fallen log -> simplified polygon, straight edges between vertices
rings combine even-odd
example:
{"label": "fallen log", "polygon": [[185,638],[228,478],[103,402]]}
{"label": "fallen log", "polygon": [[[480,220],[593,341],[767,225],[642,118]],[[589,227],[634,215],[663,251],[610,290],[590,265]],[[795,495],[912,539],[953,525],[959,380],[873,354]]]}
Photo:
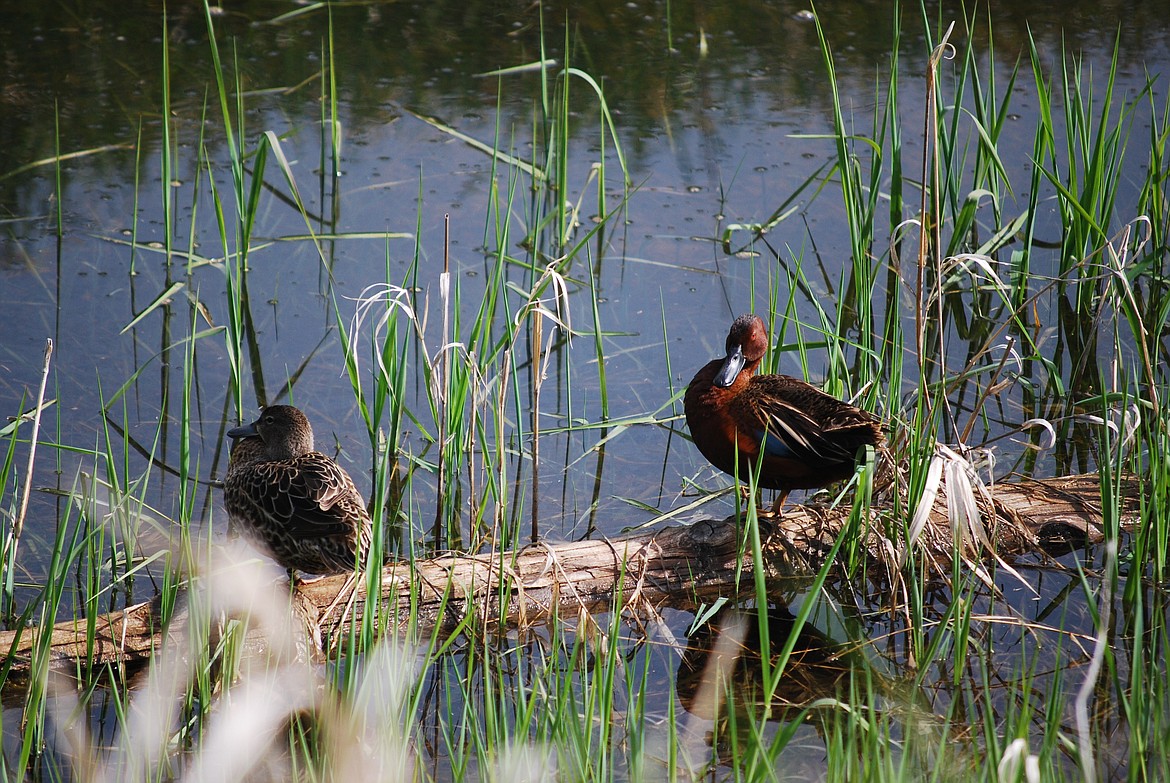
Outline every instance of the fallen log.
{"label": "fallen log", "polygon": [[[717,597],[734,597],[752,588],[750,564],[742,564],[743,525],[735,516],[721,521],[709,520],[621,537],[556,544],[539,543],[514,551],[470,555],[450,554],[411,563],[391,563],[382,570],[381,615],[402,623],[413,613],[420,631],[452,632],[465,623],[484,625],[538,623],[557,614],[666,605],[691,609]],[[999,483],[985,503],[996,556],[1003,557],[1051,545],[1064,550],[1103,540],[1100,479],[1095,473],[1054,479]],[[114,666],[124,670],[145,662],[164,645],[164,622],[157,599],[100,616],[89,639],[84,619],[64,621],[50,627],[0,632],[0,650],[5,650],[5,691],[28,680],[36,649],[59,668]],[[790,579],[792,588],[816,576],[834,540],[849,520],[849,509],[789,506],[780,518],[760,517],[770,579]],[[351,611],[359,619],[367,606],[364,583],[346,584],[351,577],[334,575],[292,590],[293,608],[304,624],[301,637],[314,657],[322,655],[330,637]],[[932,533],[921,544],[946,573],[954,537],[947,515],[944,492],[935,503],[928,523]],[[872,523],[861,535],[867,556],[891,570],[892,542]],[[1120,488],[1123,528],[1138,524],[1138,479],[1126,476]],[[270,643],[262,627],[248,629],[244,647],[256,653]],[[186,612],[180,608],[172,617],[171,626]],[[612,606],[616,595],[622,606]]]}

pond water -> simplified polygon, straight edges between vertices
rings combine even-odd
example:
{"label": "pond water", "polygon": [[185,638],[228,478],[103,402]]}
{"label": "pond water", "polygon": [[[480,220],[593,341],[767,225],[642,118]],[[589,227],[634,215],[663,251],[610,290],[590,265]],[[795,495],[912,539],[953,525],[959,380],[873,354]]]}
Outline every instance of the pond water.
{"label": "pond water", "polygon": [[[313,243],[287,239],[308,233],[274,168],[265,184],[277,193],[260,204],[255,251],[249,281],[258,355],[242,416],[274,397],[294,373],[293,399],[306,405],[327,450],[339,447],[353,472],[368,470],[369,446],[345,379],[334,326],[357,312],[351,299],[379,280],[400,282],[415,252],[413,239],[380,237],[381,232],[419,233],[421,282],[435,310],[445,215],[451,215],[450,260],[465,300],[476,302],[486,284],[485,227],[493,169],[490,156],[419,118],[432,117],[473,139],[531,155],[532,107],[540,92],[537,72],[486,78],[483,74],[540,59],[541,21],[534,8],[512,14],[485,8],[363,5],[334,9],[334,57],[342,145],[341,177],[321,186],[321,46],[327,20],[322,8],[284,18],[276,3],[216,17],[225,59],[239,59],[245,143],[270,130],[280,136],[317,231],[343,236],[327,245],[337,314]],[[0,193],[5,213],[0,255],[7,320],[0,392],[8,416],[29,405],[37,387],[45,338],[56,341],[49,396],[57,399],[53,441],[92,449],[101,430],[102,402],[139,371],[120,413],[140,444],[160,436],[158,459],[175,466],[180,439],[164,425],[185,379],[168,348],[189,327],[187,293],[204,307],[199,326],[226,323],[222,268],[194,270],[181,297],[125,328],[174,282],[188,279],[182,263],[157,251],[165,236],[161,193],[174,199],[177,250],[222,259],[200,155],[210,158],[225,199],[229,180],[203,14],[185,7],[167,18],[175,163],[169,190],[160,180],[162,19],[158,11],[113,15],[95,2],[63,18],[34,7],[10,8],[3,36],[12,61],[5,91]],[[729,225],[763,222],[835,154],[830,141],[793,137],[832,131],[831,105],[814,26],[799,3],[675,5],[666,28],[651,8],[604,2],[571,11],[569,62],[603,83],[634,185],[619,226],[606,231],[593,259],[611,419],[653,414],[721,347],[728,323],[738,312],[767,308],[767,281],[780,279],[775,263],[726,256],[717,240]],[[584,511],[600,503],[588,527],[611,533],[647,517],[620,497],[667,509],[703,461],[670,427],[634,427],[609,441],[598,488],[589,459],[575,464],[584,444],[550,445],[545,524],[549,536],[569,539],[585,531]],[[1061,46],[1083,55],[1098,83],[1107,71],[1114,29],[1120,37],[1119,88],[1135,93],[1165,65],[1167,25],[1149,3],[1075,5],[1055,16],[993,7],[996,72],[1002,81],[1032,31],[1043,57],[1058,63]],[[867,131],[888,63],[889,13],[883,4],[855,3],[835,8],[827,25],[849,121]],[[795,202],[800,211],[771,231],[770,240],[788,258],[799,256],[817,295],[833,297],[849,255],[839,200],[808,189]],[[222,473],[224,421],[237,415],[224,396],[229,374],[225,356],[203,341],[193,385],[192,462],[205,477]],[[597,159],[596,102],[583,83],[573,89],[568,199],[585,201],[583,233],[597,201],[588,170]],[[572,383],[580,408],[566,412],[558,387],[547,412],[561,424],[567,415],[598,423],[596,351],[579,339],[552,365],[556,384]],[[1035,89],[1022,77],[1016,84],[1001,153],[1009,170],[1026,162],[1034,132]],[[916,120],[925,67],[917,13],[905,13],[903,116]],[[1131,154],[1121,175],[1120,205],[1133,204],[1146,160]],[[547,8],[544,41],[549,56],[563,59],[563,10]],[[590,290],[578,277],[570,298],[576,328],[592,324]],[[1045,455],[1036,469],[1043,473],[1092,468],[1092,463]],[[162,472],[150,501],[171,514],[175,488]],[[30,516],[30,528],[52,529],[55,505],[41,498]],[[919,165],[921,134],[905,127],[905,165]],[[41,164],[59,151],[72,156],[61,164],[59,202],[53,165]],[[811,351],[810,381],[822,380],[827,360]],[[816,324],[815,310],[797,298],[802,324]],[[800,375],[794,354],[784,353],[778,369]],[[610,202],[622,195],[611,159]],[[407,431],[405,448],[421,453],[426,445]],[[1140,139],[1150,120],[1137,116],[1133,133]],[[1027,410],[1006,415],[1009,427],[1029,417]],[[1016,202],[1025,203],[1027,182],[1016,182]],[[50,471],[38,475],[37,486],[57,484]],[[986,47],[987,25],[979,25],[977,47]],[[1056,221],[1038,235],[1056,240]]]}
{"label": "pond water", "polygon": [[[89,451],[111,449],[146,486],[139,493],[160,521],[190,515],[194,526],[225,527],[220,494],[208,487],[226,465],[225,431],[262,404],[290,400],[310,414],[321,450],[335,454],[368,493],[375,457],[347,375],[338,323],[350,329],[366,287],[387,281],[413,288],[413,305],[426,312],[425,351],[441,345],[445,230],[464,331],[483,301],[500,250],[523,262],[505,266],[507,281],[522,290],[551,259],[532,255],[522,241],[537,208],[528,177],[466,138],[542,165],[541,71],[498,72],[548,58],[581,70],[601,85],[630,178],[623,188],[612,136],[602,131],[597,96],[583,78],[570,81],[563,198],[581,209],[570,241],[589,240],[568,277],[567,314],[578,333],[570,343],[547,322],[541,338],[554,346],[539,407],[543,435],[537,479],[541,537],[554,541],[615,534],[693,499],[694,489],[727,485],[690,444],[675,394],[721,349],[729,322],[740,312],[769,310],[768,288],[778,291],[783,315],[793,268],[802,280],[782,342],[808,341],[808,380],[841,382],[842,364],[824,355],[819,307],[834,308],[851,265],[839,187],[804,186],[835,159],[833,105],[813,19],[803,2],[602,2],[558,5],[445,2],[300,6],[265,1],[225,7],[213,16],[225,75],[242,86],[233,142],[251,152],[267,130],[277,136],[305,209],[270,155],[258,204],[248,274],[249,329],[239,412],[230,389],[232,353],[222,336],[201,338],[189,357],[186,336],[230,322],[229,291],[212,187],[232,211],[230,158],[202,7],[141,6],[96,2],[61,6],[3,3],[0,109],[0,413],[9,418],[34,405],[46,339],[54,342],[40,452],[15,581],[17,597],[32,598],[43,579],[63,501],[81,473],[104,471]],[[934,38],[952,20],[960,53],[972,35],[983,77],[1004,86],[1020,62],[998,148],[1013,185],[1002,212],[1012,217],[1028,204],[1030,160],[1040,105],[1027,59],[1029,33],[1051,74],[1058,74],[1063,51],[1084,58],[1084,80],[1100,99],[1117,41],[1117,91],[1134,97],[1154,78],[1151,94],[1127,120],[1135,148],[1147,143],[1153,107],[1166,105],[1170,20],[1161,1],[981,5],[971,34],[958,7],[931,3],[925,11]],[[891,4],[857,1],[831,4],[824,17],[846,121],[859,134],[871,134],[890,71]],[[435,426],[419,364],[423,342],[407,340],[409,411],[397,441],[412,472],[400,550],[418,552],[477,537],[469,527],[435,540]],[[1035,454],[1004,434],[1080,399],[1053,401],[1039,389],[1012,390],[976,428],[971,441],[995,440],[1000,476],[1013,467],[1042,476],[1096,469],[1095,455],[1069,423],[1059,446]],[[904,10],[899,93],[904,166],[920,175],[926,60],[921,11]],[[1078,344],[1063,332],[1046,335],[1055,373],[1084,399],[1115,353],[1112,342]],[[523,426],[506,447],[517,488],[534,477],[522,435],[529,425],[531,334],[518,340],[514,417]],[[1149,159],[1139,151],[1124,158],[1110,234],[1135,217]],[[321,119],[332,112],[323,78],[335,78],[341,171],[330,177]],[[1050,184],[1041,180],[1039,240],[1060,243],[1061,225]],[[736,226],[763,223],[779,209],[787,214],[765,237],[783,261]],[[4,504],[18,496],[28,444],[17,445]],[[1034,322],[1043,334],[1063,317],[1056,298],[1042,300]],[[967,355],[979,341],[953,326],[944,339],[955,357]],[[903,389],[882,391],[881,400],[896,401],[916,384],[918,363],[908,354]],[[881,288],[885,305],[913,290],[912,272]],[[804,375],[799,350],[777,352],[778,371]],[[1054,253],[1032,259],[1038,279],[1059,273]],[[363,387],[372,388],[368,328],[361,339]],[[917,208],[917,191],[905,193],[908,218]],[[204,483],[186,485],[175,477],[184,469]],[[970,391],[956,394],[956,406],[969,411]],[[169,88],[169,128],[164,127],[164,81]],[[729,501],[698,514],[728,514]],[[599,198],[615,213],[600,223]],[[496,241],[502,222],[513,228],[504,243]],[[606,162],[600,196],[595,163]]]}

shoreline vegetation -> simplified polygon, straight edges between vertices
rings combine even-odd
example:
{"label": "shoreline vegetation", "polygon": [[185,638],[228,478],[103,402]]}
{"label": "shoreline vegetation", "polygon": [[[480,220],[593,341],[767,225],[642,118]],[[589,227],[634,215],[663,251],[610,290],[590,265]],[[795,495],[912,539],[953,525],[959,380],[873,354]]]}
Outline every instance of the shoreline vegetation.
{"label": "shoreline vegetation", "polygon": [[[176,144],[166,17],[162,39],[161,243],[125,240],[136,259],[148,251],[166,254],[168,280],[123,332],[172,307],[186,324],[160,342],[167,410],[153,444],[131,440],[131,402],[142,368],[103,395],[98,444],[58,448],[89,460],[66,491],[42,572],[27,574],[16,512],[3,532],[4,780],[470,779],[595,780],[1032,780],[1162,779],[1170,772],[1169,583],[1167,369],[1170,102],[1155,75],[1138,94],[1115,93],[1116,55],[1104,78],[1071,52],[1048,64],[1032,44],[1001,83],[973,43],[918,9],[895,14],[889,61],[864,114],[841,92],[822,18],[815,18],[834,115],[830,160],[759,222],[730,224],[711,244],[754,265],[746,302],[765,303],[773,369],[780,355],[826,355],[825,390],[883,417],[895,461],[886,475],[870,459],[825,501],[787,510],[777,526],[756,511],[756,492],[701,472],[685,480],[692,504],[662,513],[622,540],[597,534],[591,514],[584,540],[554,545],[540,515],[551,478],[541,445],[563,432],[580,435],[599,475],[607,442],[653,427],[683,438],[678,387],[631,415],[619,413],[606,366],[619,325],[602,323],[595,266],[643,190],[627,169],[621,124],[600,78],[578,63],[569,28],[557,57],[545,50],[521,72],[537,74],[529,146],[502,127],[487,141],[429,117],[427,124],[490,159],[492,191],[484,194],[484,269],[472,285],[451,272],[449,222],[441,248],[425,246],[421,206],[412,231],[386,231],[386,276],[351,301],[334,287],[336,186],[345,162],[330,8],[297,11],[323,14],[318,192],[298,180],[287,136],[248,127],[250,93],[234,49],[215,33],[219,10],[204,4],[211,73],[197,144]],[[347,596],[334,577],[291,593],[310,631],[290,619],[290,592],[269,570],[222,560],[206,466],[191,458],[196,418],[232,419],[291,396],[309,356],[275,389],[265,376],[249,279],[272,240],[259,238],[273,197],[301,217],[305,234],[279,239],[315,256],[348,397],[367,431],[372,462],[370,563],[392,553],[398,592],[385,590],[385,572],[369,568]],[[811,257],[774,241],[811,201],[834,199],[851,258],[826,298]],[[6,509],[27,503],[29,482],[15,455],[29,444],[29,415],[1,429],[0,500]],[[1033,143],[1025,170],[1005,163],[1000,145],[1024,82],[1035,95]],[[211,346],[231,369],[222,411],[203,410],[190,390]],[[929,72],[904,73],[902,19],[920,14]],[[721,492],[735,501],[731,521],[675,524]],[[152,510],[146,500],[158,464],[176,489],[175,514]],[[1079,477],[1029,478],[1042,451],[1086,468]],[[1121,164],[1128,155],[1147,161],[1133,203],[1121,201]],[[70,140],[57,138],[55,231],[66,234],[61,167]],[[134,635],[152,665],[125,668],[115,650]],[[190,166],[199,177],[192,203],[179,206],[172,183]],[[909,78],[927,84],[925,106],[901,106],[899,88]],[[406,274],[393,272],[394,243],[413,243]],[[564,357],[569,345],[592,356],[587,377]],[[578,602],[592,578],[614,604]],[[210,209],[217,234],[196,238],[195,217]],[[180,438],[177,463],[164,459],[163,427]],[[905,154],[903,138],[925,132],[920,161]],[[35,415],[67,415],[43,393]],[[148,607],[133,630],[109,622]],[[1056,242],[1039,238],[1044,219],[1060,223]],[[68,677],[59,677],[61,642],[72,649]],[[1006,469],[990,447],[1014,444]],[[658,573],[651,566],[666,551],[678,559]],[[1033,545],[1047,537],[1060,553],[1039,554]],[[227,158],[205,157],[210,134]],[[185,632],[155,635],[181,616]],[[664,303],[666,366],[673,367]],[[971,12],[967,29],[990,25]],[[517,88],[501,71],[498,90]]]}
{"label": "shoreline vegetation", "polygon": [[[581,612],[638,615],[641,606],[671,606],[693,612],[720,599],[749,594],[752,564],[744,561],[740,519],[734,516],[609,539],[530,545],[516,551],[477,555],[452,554],[384,566],[378,582],[383,616],[391,628],[410,627],[415,633],[444,635],[530,627]],[[981,541],[969,530],[962,557],[964,567],[975,571],[998,559],[1040,550],[1055,556],[1105,540],[1104,520],[1099,514],[1100,476],[1092,474],[1002,484],[981,493],[987,531]],[[53,669],[66,674],[81,667],[113,667],[124,672],[137,670],[159,654],[189,654],[190,643],[172,628],[186,624],[184,611],[162,623],[158,602],[149,602],[97,617],[92,633],[76,619],[50,627],[0,632],[0,648],[9,651],[5,703],[19,695],[11,686],[27,687],[34,652],[50,637],[47,659]],[[811,583],[823,567],[833,566],[834,543],[844,535],[852,513],[850,507],[797,507],[778,517],[760,515],[767,579],[795,586]],[[339,629],[361,619],[368,599],[347,575],[332,575],[303,584],[292,591],[289,611],[295,653],[309,663],[326,663]],[[943,579],[955,565],[946,498],[936,498],[922,547],[934,558],[935,577]],[[863,534],[867,574],[882,592],[894,589],[880,574],[897,575],[896,545],[872,527],[872,517]],[[1122,500],[1121,529],[1130,533],[1142,523],[1135,499],[1141,492],[1136,477],[1129,476],[1116,487]],[[274,646],[263,627],[249,627],[243,644],[244,656],[267,656]],[[233,562],[230,554],[218,550],[212,563],[199,570],[204,574],[219,568],[257,568],[255,561]],[[828,582],[848,582],[849,575],[835,568]],[[223,638],[222,624],[212,638]],[[285,586],[274,582],[273,593]]]}

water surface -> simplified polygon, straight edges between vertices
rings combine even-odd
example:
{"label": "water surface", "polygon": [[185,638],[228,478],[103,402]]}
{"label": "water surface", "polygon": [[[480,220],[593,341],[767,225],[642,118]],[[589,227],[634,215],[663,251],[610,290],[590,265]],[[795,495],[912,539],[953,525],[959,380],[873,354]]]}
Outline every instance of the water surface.
{"label": "water surface", "polygon": [[[721,347],[734,314],[768,308],[768,286],[787,292],[787,272],[797,263],[812,289],[794,300],[803,338],[817,343],[815,303],[833,303],[850,263],[840,199],[833,187],[800,194],[794,212],[767,235],[786,266],[757,244],[753,254],[727,254],[719,240],[730,225],[763,222],[836,154],[831,141],[809,137],[832,132],[832,103],[814,24],[802,2],[670,3],[592,2],[539,6],[459,2],[333,5],[333,57],[342,144],[341,175],[332,179],[322,164],[322,81],[329,21],[325,8],[257,1],[214,17],[221,55],[243,88],[240,142],[252,150],[265,130],[278,135],[312,220],[307,227],[276,168],[269,168],[250,259],[249,290],[258,353],[250,357],[243,413],[228,399],[228,355],[219,339],[200,340],[191,385],[190,465],[205,482],[223,474],[224,431],[259,405],[288,396],[314,420],[320,448],[338,457],[368,491],[373,457],[346,378],[336,324],[354,318],[357,296],[374,282],[404,282],[415,256],[416,240],[421,260],[416,281],[431,347],[439,341],[438,276],[443,264],[444,217],[450,216],[450,259],[467,319],[475,312],[492,269],[491,188],[507,188],[509,169],[425,118],[526,159],[534,153],[534,108],[541,99],[539,73],[491,74],[548,57],[586,71],[603,87],[628,164],[631,187],[621,188],[612,144],[601,150],[596,97],[581,80],[571,83],[568,200],[584,204],[578,238],[591,228],[598,196],[589,169],[605,155],[607,207],[626,204],[590,247],[611,420],[654,415],[659,421],[614,432],[591,429],[545,436],[539,470],[541,534],[552,541],[618,533],[682,502],[689,481],[711,488],[726,485],[691,446],[671,398]],[[221,263],[189,269],[181,253],[222,261],[205,158],[221,196],[230,192],[228,156],[202,9],[123,5],[94,2],[72,8],[5,2],[0,40],[5,56],[0,106],[0,303],[6,313],[0,347],[0,409],[8,417],[32,405],[47,337],[55,342],[47,417],[34,482],[38,488],[70,490],[79,471],[95,470],[84,450],[105,449],[104,401],[129,382],[109,416],[159,464],[175,468],[186,446],[176,426],[184,388],[182,337],[227,321],[227,292]],[[980,7],[972,34],[987,71],[1004,85],[1018,58],[1022,65],[1000,151],[1010,171],[1028,167],[1038,107],[1026,59],[1029,32],[1048,68],[1057,69],[1063,51],[1084,58],[1087,81],[1101,87],[1117,40],[1119,89],[1134,96],[1154,77],[1153,104],[1165,103],[1170,24],[1160,2],[1055,3],[1022,11],[1012,2]],[[868,134],[888,77],[891,18],[887,3],[834,3],[824,16],[848,121]],[[566,342],[560,334],[540,413],[547,429],[603,421],[596,354],[588,335]],[[920,168],[926,54],[920,13],[904,11],[900,94],[906,167]],[[37,586],[63,505],[51,492],[37,492],[31,502],[17,583]],[[149,469],[142,451],[114,444],[151,484],[145,495],[163,525],[181,515],[174,472]],[[1049,401],[1013,392],[975,439],[996,437],[1049,410]],[[1039,476],[1096,468],[1091,450],[1062,445],[1022,464]],[[1146,159],[1126,157],[1114,230],[1133,216]],[[591,331],[593,300],[586,268],[570,271],[573,325]],[[178,167],[163,181],[163,47],[169,59],[172,152]],[[433,476],[419,469],[410,509],[414,520],[434,519]],[[197,489],[195,523],[223,528],[220,499],[205,483]],[[952,42],[965,47],[968,27],[957,8],[929,6],[932,39],[951,21],[959,22]],[[404,452],[425,461],[431,444],[409,423],[401,441]],[[1003,439],[996,446],[1001,465],[1019,465],[1023,445]],[[1051,341],[1056,365],[1071,373],[1077,347]],[[129,325],[176,281],[186,284],[168,303]],[[820,382],[829,361],[813,347],[808,379]],[[1020,175],[1008,213],[1026,206],[1028,179]],[[779,370],[802,375],[796,352],[780,353]],[[1151,120],[1140,111],[1133,116],[1132,137],[1144,140]],[[1051,209],[1040,238],[1055,240],[1061,224]],[[416,376],[410,408],[425,410],[423,382]],[[163,199],[175,205],[169,258]],[[324,264],[307,230],[339,237],[324,243]],[[1038,275],[1054,274],[1058,259],[1036,259]],[[525,224],[524,179],[512,220]],[[415,521],[406,537],[426,540],[428,523]],[[509,269],[513,283],[527,285],[529,270]],[[959,354],[970,344],[953,332],[947,340]],[[522,456],[514,456],[517,475],[531,476]],[[522,257],[518,230],[508,251]]]}

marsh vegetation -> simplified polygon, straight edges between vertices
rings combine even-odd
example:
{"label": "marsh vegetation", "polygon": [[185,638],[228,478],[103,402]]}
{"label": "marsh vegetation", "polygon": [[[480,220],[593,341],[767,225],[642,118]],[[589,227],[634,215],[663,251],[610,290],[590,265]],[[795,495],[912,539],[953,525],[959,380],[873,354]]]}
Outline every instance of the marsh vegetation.
{"label": "marsh vegetation", "polygon": [[[805,8],[666,5],[498,12],[461,4],[274,7],[252,19],[206,6],[97,25],[85,15],[48,26],[89,32],[61,58],[107,52],[89,63],[98,100],[46,101],[3,153],[5,333],[0,505],[4,541],[0,604],[8,628],[39,640],[19,688],[6,656],[1,769],[7,779],[538,779],[1162,779],[1168,774],[1167,600],[1167,282],[1169,101],[1164,77],[1142,59],[1132,37],[1166,34],[1140,2],[1123,30],[1104,42],[1021,30],[1010,17],[909,7],[889,19],[815,17]],[[331,638],[327,664],[306,663],[287,627],[288,587],[265,561],[226,537],[220,492],[229,428],[280,401],[308,411],[322,451],[338,457],[368,496],[376,534],[370,556],[415,563],[452,550],[501,557],[522,548],[743,513],[744,596],[678,609],[615,600],[616,610],[499,627],[470,614],[422,624],[371,604]],[[730,316],[750,309],[763,315],[773,339],[765,367],[807,379],[881,416],[903,473],[883,503],[856,479],[814,499],[853,508],[897,550],[898,579],[879,581],[845,535],[832,554],[849,580],[768,581],[756,511],[689,444],[680,402],[688,378],[720,350]],[[972,518],[954,523],[956,560],[941,574],[915,547],[920,499],[939,488],[1083,472],[1099,475],[1103,544],[997,560],[980,553]],[[56,666],[37,631],[70,618],[92,634],[103,613],[146,601],[183,620],[150,666]],[[125,63],[91,41],[135,25],[155,75],[113,104],[100,64]],[[262,657],[245,653],[246,629],[261,627],[272,642]],[[28,107],[42,98],[13,84],[3,100]],[[1125,499],[1142,509],[1136,530],[1119,525]],[[601,36],[589,9],[629,34]],[[783,43],[792,62],[770,60]]]}

